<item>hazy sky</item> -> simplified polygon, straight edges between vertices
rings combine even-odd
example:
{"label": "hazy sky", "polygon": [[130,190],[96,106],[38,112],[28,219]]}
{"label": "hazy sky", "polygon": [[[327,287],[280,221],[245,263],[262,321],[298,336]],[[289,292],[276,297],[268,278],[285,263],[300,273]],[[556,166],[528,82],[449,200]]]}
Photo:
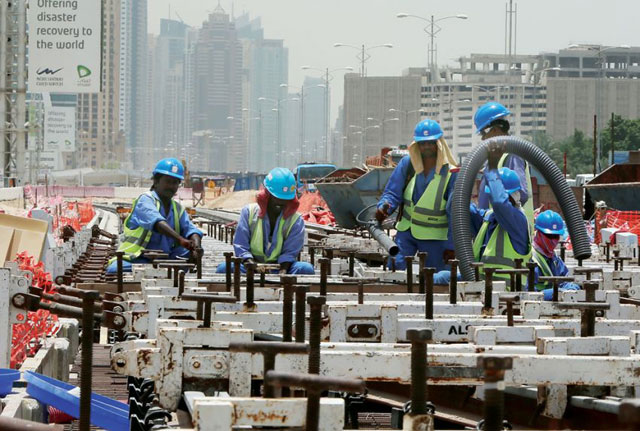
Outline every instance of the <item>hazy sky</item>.
{"label": "hazy sky", "polygon": [[[458,57],[472,53],[504,53],[504,14],[506,0],[238,0],[234,2],[236,16],[246,10],[252,17],[261,16],[266,38],[284,39],[289,51],[289,84],[299,86],[308,72],[300,70],[302,65],[310,65],[318,68],[351,66],[358,70],[355,49],[332,47],[335,42],[369,46],[391,43],[395,48],[373,50],[371,59],[367,64],[368,75],[399,75],[406,67],[427,65],[427,35],[423,32],[424,22],[410,18],[398,19],[395,14],[402,12],[416,15],[441,17],[458,14],[468,14],[468,20],[451,19],[441,22],[443,28],[437,38],[439,64],[454,64]],[[515,2],[518,8],[518,29],[517,52],[521,54],[535,54],[541,51],[554,51],[574,43],[599,43],[607,45],[640,45],[640,0],[520,0]],[[199,27],[209,14],[217,5],[218,0],[149,0],[149,32],[159,34],[159,19],[168,17],[170,6],[173,18],[177,20],[176,11],[188,25]],[[336,118],[336,107],[342,103],[342,75],[337,73],[332,92],[332,117]],[[229,14],[232,9],[232,0],[222,0],[221,5]]]}

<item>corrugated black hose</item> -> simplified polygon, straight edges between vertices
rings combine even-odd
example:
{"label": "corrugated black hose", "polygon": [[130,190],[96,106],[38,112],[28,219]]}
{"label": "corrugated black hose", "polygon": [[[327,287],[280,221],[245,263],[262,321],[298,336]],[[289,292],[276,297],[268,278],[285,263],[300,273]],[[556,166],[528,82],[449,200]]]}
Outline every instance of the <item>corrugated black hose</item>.
{"label": "corrugated black hose", "polygon": [[[460,263],[459,267],[464,280],[469,281],[474,280],[474,269],[470,266],[474,259],[472,245],[472,236],[469,209],[471,194],[478,173],[487,159],[487,145],[492,142],[506,142],[506,152],[517,155],[536,167],[550,185],[559,203],[571,237],[575,259],[588,259],[591,255],[590,243],[586,230],[582,215],[573,193],[557,165],[539,148],[533,144],[521,138],[513,136],[502,136],[492,138],[485,141],[479,146],[466,158],[456,181],[453,197],[452,208],[452,220],[453,238],[456,245],[456,255]],[[532,199],[531,190],[528,199]]]}

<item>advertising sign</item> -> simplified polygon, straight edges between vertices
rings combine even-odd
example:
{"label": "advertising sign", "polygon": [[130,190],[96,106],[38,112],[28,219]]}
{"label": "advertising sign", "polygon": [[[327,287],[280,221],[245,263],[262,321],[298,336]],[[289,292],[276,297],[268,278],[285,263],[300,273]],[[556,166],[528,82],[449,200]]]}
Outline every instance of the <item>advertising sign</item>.
{"label": "advertising sign", "polygon": [[75,151],[75,107],[50,107],[45,110],[44,151],[59,152],[70,152]]}
{"label": "advertising sign", "polygon": [[101,50],[102,0],[30,0],[29,5],[28,17],[29,35],[29,70],[28,91],[33,92],[82,93],[100,93],[101,79]]}

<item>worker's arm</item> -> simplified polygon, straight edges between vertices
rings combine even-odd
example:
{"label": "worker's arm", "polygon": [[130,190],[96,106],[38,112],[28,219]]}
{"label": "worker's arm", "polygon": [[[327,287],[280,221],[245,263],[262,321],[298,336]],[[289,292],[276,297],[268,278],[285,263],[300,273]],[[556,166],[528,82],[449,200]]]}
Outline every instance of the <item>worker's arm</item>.
{"label": "worker's arm", "polygon": [[[554,276],[567,276],[569,272],[568,268],[566,266],[562,260],[559,256],[555,255],[550,265],[552,272]],[[562,289],[567,289],[576,290],[580,289],[579,285],[573,282],[563,282],[558,286]]]}
{"label": "worker's arm", "polygon": [[398,164],[392,173],[378,204],[378,209],[382,209],[386,203],[388,206],[387,214],[391,214],[399,206],[403,199],[404,190],[409,166],[411,162],[409,156],[405,156]]}
{"label": "worker's arm", "polygon": [[[250,249],[250,238],[251,236],[249,222],[249,207],[245,206],[241,211],[240,218],[237,225],[233,243],[235,255],[244,261],[248,259],[253,259]],[[262,219],[257,222],[262,222]]]}
{"label": "worker's arm", "polygon": [[197,252],[201,247],[201,239],[204,233],[198,229],[192,222],[186,210],[181,215],[179,222],[180,226],[180,233],[191,242],[192,247],[191,249],[193,253],[197,253],[194,257],[198,258]]}
{"label": "worker's arm", "polygon": [[520,201],[523,205],[527,201],[529,197],[528,184],[526,170],[526,162],[521,158],[513,154],[509,154],[505,160],[504,166],[516,172],[520,180],[520,184],[521,188],[520,193]]}
{"label": "worker's arm", "polygon": [[160,220],[155,224],[154,229],[155,231],[163,235],[173,239],[182,247],[189,250],[193,250],[194,246],[191,242],[177,233],[165,220]]}
{"label": "worker's arm", "polygon": [[525,214],[509,202],[509,197],[499,177],[497,169],[485,170],[484,178],[490,189],[489,198],[494,214],[499,225],[508,233],[515,251],[521,254],[526,254],[529,246],[529,239],[528,222]]}
{"label": "worker's arm", "polygon": [[304,222],[300,216],[292,227],[289,234],[283,244],[282,252],[278,258],[278,262],[281,266],[281,270],[284,267],[288,268],[293,262],[297,261],[299,254],[304,246],[305,230]]}

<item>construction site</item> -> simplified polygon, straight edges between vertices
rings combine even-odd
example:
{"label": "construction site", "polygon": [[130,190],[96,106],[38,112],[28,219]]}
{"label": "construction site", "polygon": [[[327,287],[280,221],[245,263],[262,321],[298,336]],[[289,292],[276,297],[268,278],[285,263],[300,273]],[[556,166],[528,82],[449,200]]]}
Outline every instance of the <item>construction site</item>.
{"label": "construction site", "polygon": [[[503,11],[460,1],[475,14],[418,15],[425,2],[406,0],[407,12],[390,11],[395,2],[327,1],[326,12],[298,2],[247,1],[283,39],[266,39],[260,15],[237,11],[234,1],[183,2],[178,9],[166,0],[0,0],[0,431],[99,431],[366,430],[444,431],[457,430],[640,430],[640,209],[635,192],[640,191],[640,47],[617,44],[572,44],[555,52],[517,53],[518,4],[510,0],[504,5],[504,54],[478,54],[443,44],[447,58],[456,55],[460,66],[438,65],[437,35],[444,19],[471,21],[467,33],[487,40],[485,50],[503,51],[484,30]],[[564,4],[540,0],[539,10],[557,8],[556,17],[542,16],[523,2],[526,46],[528,22],[548,21],[548,34],[559,28],[577,41],[593,36],[596,26],[563,16]],[[340,27],[396,36],[410,48],[385,64],[367,62],[394,43],[352,44],[334,41]],[[320,46],[356,51],[359,69],[307,66],[308,58],[330,64]],[[396,19],[422,20],[429,43],[418,46],[410,27],[392,26]],[[300,34],[283,22],[308,14]],[[363,30],[354,21],[364,7],[370,15]],[[395,60],[393,76],[370,76],[373,67],[387,72]],[[537,29],[535,46],[552,46]],[[555,46],[566,46],[564,35],[553,35]]]}

